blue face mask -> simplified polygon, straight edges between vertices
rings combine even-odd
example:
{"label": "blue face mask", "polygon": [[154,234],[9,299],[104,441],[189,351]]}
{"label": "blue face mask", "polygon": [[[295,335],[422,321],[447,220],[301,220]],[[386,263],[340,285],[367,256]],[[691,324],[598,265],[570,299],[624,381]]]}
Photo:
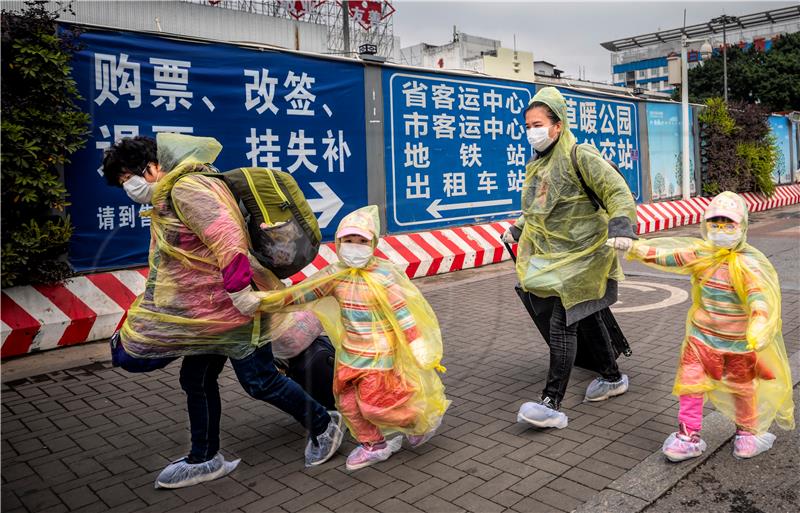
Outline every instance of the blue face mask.
{"label": "blue face mask", "polygon": [[134,175],[123,184],[123,188],[130,199],[137,203],[143,204],[150,203],[153,193],[153,188],[156,184],[147,182],[142,176]]}

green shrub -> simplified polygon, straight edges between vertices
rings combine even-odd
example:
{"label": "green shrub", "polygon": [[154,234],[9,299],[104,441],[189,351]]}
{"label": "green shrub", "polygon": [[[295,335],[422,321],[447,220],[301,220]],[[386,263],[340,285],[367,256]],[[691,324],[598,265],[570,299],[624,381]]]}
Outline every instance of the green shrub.
{"label": "green shrub", "polygon": [[743,161],[749,173],[755,182],[756,190],[770,197],[774,192],[776,187],[773,181],[773,171],[778,160],[778,151],[774,136],[768,135],[763,142],[744,142],[737,145],[736,153]]}
{"label": "green shrub", "polygon": [[699,122],[708,124],[724,135],[731,135],[736,127],[735,121],[729,114],[727,106],[722,98],[712,98],[706,101],[706,108],[702,110],[698,116]]}
{"label": "green shrub", "polygon": [[707,150],[701,171],[703,192],[707,195],[715,195],[726,190],[737,192],[756,192],[771,196],[775,191],[776,187],[772,180],[772,173],[778,161],[779,153],[775,138],[770,134],[768,122],[768,111],[761,106],[750,103],[733,103],[727,107],[721,98],[712,98],[706,101],[706,106],[698,117],[701,124],[701,146]]}
{"label": "green shrub", "polygon": [[70,58],[75,49],[75,32],[57,36],[55,21],[58,13],[47,12],[43,1],[27,2],[22,12],[2,12],[2,169],[2,286],[55,282],[70,276],[71,271],[65,257],[72,228],[68,217],[62,215],[67,204],[61,171],[71,155],[85,144],[90,117],[76,107],[75,100],[79,98],[76,85],[71,77]]}

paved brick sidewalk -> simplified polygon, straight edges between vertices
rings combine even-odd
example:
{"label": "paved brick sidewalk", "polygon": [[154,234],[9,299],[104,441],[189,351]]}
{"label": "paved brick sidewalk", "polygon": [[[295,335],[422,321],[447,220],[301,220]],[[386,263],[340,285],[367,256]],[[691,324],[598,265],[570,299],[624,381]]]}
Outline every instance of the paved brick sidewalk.
{"label": "paved brick sidewalk", "polygon": [[[617,314],[635,355],[621,360],[622,369],[631,377],[631,390],[625,395],[600,404],[582,404],[583,391],[594,375],[576,368],[563,406],[570,420],[568,429],[539,431],[514,423],[519,403],[539,397],[547,369],[547,349],[513,291],[515,277],[510,273],[483,279],[477,270],[472,280],[450,282],[446,278],[425,291],[443,325],[448,373],[443,377],[453,404],[438,435],[418,450],[402,450],[385,463],[348,474],[343,461],[354,443],[346,441],[338,456],[321,468],[305,470],[302,463],[303,431],[287,416],[246,396],[227,367],[221,378],[223,405],[223,453],[244,459],[238,469],[225,479],[176,491],[153,490],[154,477],[169,460],[184,455],[188,447],[187,420],[175,365],[148,375],[132,375],[99,364],[4,384],[2,390],[2,508],[4,512],[117,511],[272,511],[489,512],[509,510],[523,512],[572,510],[652,453],[674,427],[678,404],[670,393],[688,301],[659,310]],[[800,294],[784,292],[784,333],[790,355],[800,348]],[[663,290],[642,292],[622,288],[623,307],[654,303],[668,296]],[[688,281],[631,276],[630,282],[660,283],[688,290]]]}

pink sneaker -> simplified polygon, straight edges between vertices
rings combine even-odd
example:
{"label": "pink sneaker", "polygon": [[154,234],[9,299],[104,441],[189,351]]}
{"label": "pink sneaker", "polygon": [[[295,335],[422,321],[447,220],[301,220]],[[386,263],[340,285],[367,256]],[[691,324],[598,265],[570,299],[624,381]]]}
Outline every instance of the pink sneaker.
{"label": "pink sneaker", "polygon": [[679,424],[679,432],[672,433],[665,441],[662,447],[662,451],[667,458],[673,462],[678,462],[700,456],[705,450],[707,446],[705,441],[702,440],[697,432],[690,432],[684,424]]}
{"label": "pink sneaker", "polygon": [[400,449],[402,444],[402,437],[395,437],[394,439],[371,445],[361,444],[351,452],[346,461],[346,466],[347,470],[355,470],[363,468],[388,459],[392,454]]}
{"label": "pink sneaker", "polygon": [[734,446],[733,455],[737,458],[742,459],[751,458],[769,450],[772,446],[776,438],[774,434],[768,433],[764,433],[757,435],[751,433],[743,430],[737,430],[734,441]]}

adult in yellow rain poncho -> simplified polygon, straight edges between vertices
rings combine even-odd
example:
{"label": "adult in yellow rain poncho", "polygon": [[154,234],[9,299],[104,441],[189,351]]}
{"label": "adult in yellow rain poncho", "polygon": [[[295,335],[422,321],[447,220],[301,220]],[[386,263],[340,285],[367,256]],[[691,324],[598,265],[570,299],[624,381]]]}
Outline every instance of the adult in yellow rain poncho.
{"label": "adult in yellow rain poncho", "polygon": [[[608,307],[617,301],[617,282],[624,277],[615,252],[604,244],[609,237],[615,237],[619,244],[628,244],[636,237],[633,228],[636,218],[635,204],[625,180],[591,145],[578,145],[576,153],[579,170],[572,165],[571,151],[577,142],[569,127],[566,100],[556,88],[546,86],[536,94],[525,112],[528,139],[535,151],[534,157],[527,165],[522,194],[522,215],[503,237],[506,242],[519,241],[516,269],[522,287],[532,295],[535,310],[553,310],[550,322],[550,364],[546,383],[540,402],[529,402],[521,406],[517,419],[540,427],[566,427],[568,419],[558,408],[564,396],[577,351],[577,322]],[[624,393],[628,387],[627,376],[621,374],[610,346],[596,350],[604,361],[597,362],[602,374],[590,384],[586,393],[586,400],[597,401]],[[604,207],[596,208],[579,181],[579,171],[589,189],[598,197]]]}
{"label": "adult in yellow rain poncho", "polygon": [[174,134],[158,134],[156,141],[145,136],[121,140],[106,152],[102,166],[108,184],[122,186],[131,199],[140,203],[152,202],[149,272],[144,293],[135,300],[120,331],[118,349],[140,360],[183,356],[179,382],[187,397],[192,443],[189,455],[167,466],[157,478],[156,486],[175,488],[222,477],[234,469],[238,461],[227,463],[219,452],[221,405],[217,378],[229,356],[242,388],[252,397],[263,400],[288,413],[310,431],[305,455],[307,465],[318,465],[333,455],[342,441],[341,416],[335,412],[330,413],[275,369],[270,342],[284,336],[304,336],[292,326],[307,323],[310,313],[268,316],[256,311],[258,301],[250,281],[268,290],[280,286],[278,279],[249,256],[249,238],[237,202],[221,179],[200,174],[211,170],[204,164],[214,162],[222,147],[215,139]]}
{"label": "adult in yellow rain poncho", "polygon": [[679,431],[670,435],[663,445],[663,452],[671,461],[680,461],[700,455],[706,447],[699,435],[702,424],[703,398],[707,397],[724,414],[735,422],[738,428],[734,442],[734,456],[747,459],[768,450],[776,437],[767,431],[773,422],[783,429],[794,429],[792,382],[781,330],[781,295],[777,274],[766,257],[746,242],[748,223],[747,208],[743,198],[731,192],[724,192],[714,198],[704,213],[701,225],[702,238],[663,238],[635,242],[628,256],[665,271],[691,275],[693,303],[689,311],[673,393],[679,397]]}
{"label": "adult in yellow rain poncho", "polygon": [[367,206],[349,214],[341,221],[336,234],[336,244],[339,261],[326,267],[296,286],[263,295],[262,308],[270,311],[311,302],[336,348],[334,391],[338,410],[342,413],[351,432],[360,444],[347,458],[346,466],[351,471],[389,458],[401,446],[401,436],[386,442],[385,435],[394,432],[405,433],[412,447],[419,446],[433,435],[449,403],[445,398],[444,389],[436,370],[441,369],[442,343],[438,321],[428,303],[406,275],[389,262],[372,255],[380,233],[377,206]]}

